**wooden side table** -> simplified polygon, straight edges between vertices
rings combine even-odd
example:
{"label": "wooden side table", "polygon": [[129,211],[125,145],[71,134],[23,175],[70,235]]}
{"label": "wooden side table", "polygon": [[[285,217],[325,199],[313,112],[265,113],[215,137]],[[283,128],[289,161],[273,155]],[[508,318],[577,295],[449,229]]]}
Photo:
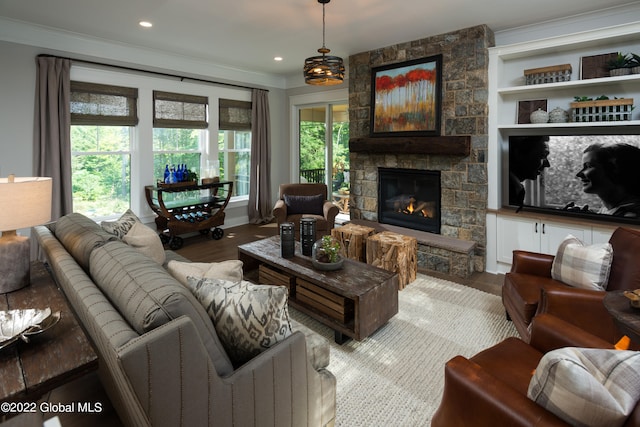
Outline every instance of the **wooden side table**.
{"label": "wooden side table", "polygon": [[386,231],[368,237],[366,244],[366,259],[367,263],[380,268],[397,273],[399,277],[399,290],[402,290],[408,284],[416,279],[417,271],[417,238]]}
{"label": "wooden side table", "polygon": [[640,309],[636,309],[631,307],[628,300],[623,294],[624,291],[609,291],[605,293],[603,302],[604,306],[613,318],[616,325],[621,333],[629,337],[636,345],[640,345]]}
{"label": "wooden side table", "polygon": [[50,307],[52,312],[61,311],[61,318],[59,322],[41,334],[31,336],[29,343],[19,341],[0,351],[0,401],[34,401],[55,388],[96,369],[98,365],[98,358],[85,334],[75,318],[63,294],[57,287],[50,273],[41,262],[33,262],[31,266],[31,278],[29,286],[16,291],[0,295],[0,310],[24,309],[29,308],[43,309]]}
{"label": "wooden side table", "polygon": [[366,246],[366,239],[375,233],[375,228],[348,223],[342,226],[331,229],[331,235],[338,240],[339,240],[345,250],[347,257],[354,260],[364,262],[366,261],[366,254],[365,250]]}

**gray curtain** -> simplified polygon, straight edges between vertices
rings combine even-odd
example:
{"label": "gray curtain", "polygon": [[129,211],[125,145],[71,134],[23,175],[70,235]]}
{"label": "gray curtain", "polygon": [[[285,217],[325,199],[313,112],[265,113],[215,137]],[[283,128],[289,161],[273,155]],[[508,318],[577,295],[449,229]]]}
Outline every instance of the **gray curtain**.
{"label": "gray curtain", "polygon": [[66,59],[47,57],[37,57],[37,74],[35,108],[34,141],[34,171],[37,176],[52,177],[53,190],[52,201],[52,220],[56,220],[62,216],[72,211],[71,157],[70,140],[70,73],[71,61]]}
{"label": "gray curtain", "polygon": [[273,218],[272,211],[270,168],[271,159],[270,146],[270,116],[267,90],[252,89],[252,133],[249,202],[248,213],[250,223],[257,224],[270,222]]}

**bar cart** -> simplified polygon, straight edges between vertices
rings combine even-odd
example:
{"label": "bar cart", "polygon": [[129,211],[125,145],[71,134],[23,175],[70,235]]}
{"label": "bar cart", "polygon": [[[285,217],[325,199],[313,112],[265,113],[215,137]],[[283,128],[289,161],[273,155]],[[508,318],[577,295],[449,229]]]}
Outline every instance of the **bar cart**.
{"label": "bar cart", "polygon": [[157,215],[155,221],[162,242],[174,250],[182,247],[184,242],[179,235],[197,231],[219,241],[223,236],[224,230],[218,227],[224,224],[225,213],[224,211],[229,202],[233,188],[233,181],[204,180],[200,185],[195,181],[170,184],[159,183],[155,186],[151,185],[145,187],[145,196],[150,207]]}

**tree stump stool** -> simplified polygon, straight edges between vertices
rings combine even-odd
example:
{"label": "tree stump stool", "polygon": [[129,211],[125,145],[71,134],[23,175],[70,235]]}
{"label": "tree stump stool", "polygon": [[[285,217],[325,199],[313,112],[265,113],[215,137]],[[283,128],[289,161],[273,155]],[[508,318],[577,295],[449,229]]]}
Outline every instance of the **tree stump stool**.
{"label": "tree stump stool", "polygon": [[331,235],[339,241],[342,245],[348,258],[362,262],[366,262],[366,255],[365,251],[367,238],[375,233],[375,228],[348,223],[342,226],[331,229]]}
{"label": "tree stump stool", "polygon": [[384,231],[367,238],[366,247],[366,259],[367,263],[380,268],[397,273],[399,278],[398,288],[401,290],[408,284],[416,279],[417,271],[417,238],[402,235],[388,231]]}

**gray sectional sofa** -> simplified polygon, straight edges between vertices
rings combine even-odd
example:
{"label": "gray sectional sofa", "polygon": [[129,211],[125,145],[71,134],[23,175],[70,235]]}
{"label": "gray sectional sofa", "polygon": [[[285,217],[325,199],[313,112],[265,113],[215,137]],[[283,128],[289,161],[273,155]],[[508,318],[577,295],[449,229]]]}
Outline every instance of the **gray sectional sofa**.
{"label": "gray sectional sofa", "polygon": [[[130,426],[248,426],[261,425],[284,426],[317,426],[334,425],[336,379],[326,368],[329,362],[329,346],[325,339],[299,325],[293,325],[294,333],[238,368],[234,369],[205,310],[188,289],[167,273],[166,268],[109,233],[87,217],[74,213],[66,216],[54,223],[33,228],[33,233],[43,250],[53,274],[94,346],[99,357],[99,374],[104,387],[124,424]],[[182,258],[167,250],[167,260]]]}

